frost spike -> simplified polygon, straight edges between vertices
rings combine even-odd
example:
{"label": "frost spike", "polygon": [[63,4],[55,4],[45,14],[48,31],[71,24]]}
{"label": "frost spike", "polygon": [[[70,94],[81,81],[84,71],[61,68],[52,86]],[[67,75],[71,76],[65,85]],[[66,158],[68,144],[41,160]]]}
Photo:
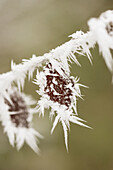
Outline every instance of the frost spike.
{"label": "frost spike", "polygon": [[62,119],[61,121],[63,128],[64,132],[65,144],[67,151],[68,153],[68,137],[67,130],[68,130],[66,125],[64,121]]}
{"label": "frost spike", "polygon": [[51,134],[52,134],[58,122],[60,117],[59,116],[58,114],[55,118],[52,129],[51,130]]}

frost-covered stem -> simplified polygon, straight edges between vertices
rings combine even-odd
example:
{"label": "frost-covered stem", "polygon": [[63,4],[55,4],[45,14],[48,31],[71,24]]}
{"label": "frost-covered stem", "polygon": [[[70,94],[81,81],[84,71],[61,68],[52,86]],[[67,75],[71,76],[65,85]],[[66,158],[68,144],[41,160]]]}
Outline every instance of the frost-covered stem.
{"label": "frost-covered stem", "polygon": [[[22,63],[21,63],[17,65],[15,63],[11,62],[11,66],[12,70],[6,73],[1,74],[0,76],[0,80],[2,81],[8,79],[8,81],[11,85],[12,82],[17,82],[19,89],[21,85],[22,89],[24,85],[24,80],[28,72],[28,75],[29,79],[31,78],[33,73],[35,69],[39,67],[43,64],[52,60],[52,59],[56,59],[62,62],[67,62],[67,58],[69,61],[70,59],[75,60],[73,61],[79,65],[80,65],[75,56],[73,55],[76,53],[83,55],[87,54],[88,57],[91,62],[91,55],[89,49],[90,48],[92,48],[95,44],[96,43],[93,37],[91,32],[85,33],[84,33],[80,31],[75,33],[71,36],[69,36],[73,38],[72,39],[62,45],[57,47],[58,48],[53,49],[48,53],[46,53],[42,56],[38,56],[38,57],[34,55],[29,60],[25,59],[23,59]],[[68,72],[69,74],[69,68],[65,68]],[[84,44],[84,48],[82,47]],[[85,47],[86,45],[86,49]],[[67,65],[68,67],[68,64]]]}

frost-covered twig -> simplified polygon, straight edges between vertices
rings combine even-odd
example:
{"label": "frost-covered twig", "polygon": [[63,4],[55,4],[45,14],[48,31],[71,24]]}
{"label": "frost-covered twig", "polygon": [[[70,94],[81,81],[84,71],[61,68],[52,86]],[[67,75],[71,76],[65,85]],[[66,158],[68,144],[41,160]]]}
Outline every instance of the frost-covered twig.
{"label": "frost-covered twig", "polygon": [[74,54],[79,53],[77,54],[83,55],[88,57],[91,62],[91,55],[89,49],[94,47],[95,43],[96,43],[93,39],[93,37],[91,33],[90,32],[86,33],[84,33],[81,31],[77,31],[77,32],[71,35],[72,39],[60,46],[59,46],[55,49],[51,50],[49,53],[45,53],[43,56],[39,56],[33,55],[31,59],[27,60],[28,59],[23,59],[23,62],[17,65],[12,61],[11,63],[11,67],[12,71],[5,73],[1,74],[0,77],[1,81],[7,78],[8,76],[8,83],[10,84],[14,82],[16,82],[19,88],[19,89],[24,87],[24,81],[28,73],[29,80],[32,77],[34,70],[40,68],[38,67],[42,67],[42,64],[50,62],[53,66],[53,67],[57,67],[57,71],[61,74],[64,75],[61,68],[63,68],[69,76],[70,72],[68,61],[72,62],[71,61],[71,60],[75,62],[76,64],[80,66],[80,64]]}
{"label": "frost-covered twig", "polygon": [[[15,141],[19,150],[23,144],[25,140],[34,151],[38,152],[38,148],[36,144],[36,136],[42,137],[39,133],[32,129],[30,124],[32,120],[33,110],[29,107],[32,103],[32,100],[29,100],[31,103],[28,102],[28,98],[20,92],[24,87],[24,82],[27,75],[28,75],[28,79],[32,79],[33,73],[37,68],[37,74],[34,83],[39,86],[39,90],[36,91],[41,97],[37,104],[37,106],[34,111],[44,116],[44,108],[51,108],[50,114],[50,118],[56,116],[53,125],[51,132],[52,133],[58,122],[61,122],[64,132],[66,147],[68,151],[68,144],[67,139],[68,134],[67,132],[70,128],[70,122],[78,124],[82,126],[89,127],[84,124],[82,119],[78,117],[77,108],[77,99],[82,97],[80,89],[81,86],[85,86],[79,83],[79,79],[69,75],[70,73],[69,62],[74,61],[77,65],[81,66],[76,57],[76,54],[87,56],[92,64],[92,57],[89,49],[94,47],[96,43],[99,45],[99,50],[102,54],[106,64],[111,73],[113,74],[113,59],[110,50],[113,49],[113,10],[108,10],[100,15],[98,19],[95,18],[88,20],[89,30],[87,33],[80,31],[78,31],[68,37],[72,37],[69,41],[45,54],[43,56],[39,56],[33,55],[31,59],[27,60],[23,59],[22,63],[16,65],[12,60],[11,65],[11,71],[0,75],[0,103],[2,106],[0,112],[0,119],[4,128],[4,130],[7,134],[9,138],[11,145],[14,145]],[[43,67],[42,71],[39,71],[39,67]],[[15,82],[17,85],[19,89],[15,88]],[[28,121],[30,117],[30,122]],[[16,137],[16,142],[15,140],[15,135]]]}

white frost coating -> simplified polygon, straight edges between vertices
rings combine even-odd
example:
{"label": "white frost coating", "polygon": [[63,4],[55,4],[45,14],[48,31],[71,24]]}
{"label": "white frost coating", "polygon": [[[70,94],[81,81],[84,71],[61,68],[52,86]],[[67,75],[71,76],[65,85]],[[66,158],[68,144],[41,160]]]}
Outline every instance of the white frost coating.
{"label": "white frost coating", "polygon": [[[4,95],[0,95],[0,106],[1,104],[0,111],[0,120],[3,126],[4,130],[4,131],[7,135],[9,139],[10,144],[14,147],[14,145],[15,143],[18,150],[23,146],[24,142],[25,142],[37,153],[39,153],[39,149],[37,145],[37,139],[36,137],[42,138],[42,136],[36,131],[32,128],[31,129],[31,125],[30,125],[32,121],[33,113],[37,112],[35,110],[35,109],[30,108],[31,105],[35,103],[35,101],[33,101],[31,97],[24,95],[26,94],[20,93],[18,92],[16,88],[11,89],[10,87],[5,94],[4,92]],[[28,122],[29,126],[27,127],[21,126],[24,120],[21,120],[20,118],[20,125],[18,126],[12,121],[11,116],[12,115],[18,115],[19,113],[23,113],[23,115],[25,111],[25,114],[27,110],[28,113],[28,116],[26,120]],[[14,97],[15,103],[11,98],[11,95],[15,93],[15,91],[18,96],[17,97],[20,97],[21,95],[22,100],[24,100],[25,103],[20,103],[17,107],[16,109],[15,102],[18,102],[18,103],[22,101],[15,101],[17,100]],[[24,106],[26,110],[24,110],[26,111],[22,110]],[[4,102],[7,100],[9,102]],[[15,111],[11,111],[11,109],[13,110]],[[20,110],[19,108],[20,106]]]}
{"label": "white frost coating", "polygon": [[[78,83],[78,79],[70,76],[70,70],[69,61],[71,64],[73,60],[77,65],[82,66],[77,59],[76,54],[87,56],[92,64],[92,57],[89,49],[94,48],[96,42],[99,46],[99,50],[102,54],[106,64],[109,70],[113,76],[113,58],[110,50],[113,50],[113,10],[109,10],[101,14],[99,18],[93,18],[88,21],[89,31],[85,33],[81,31],[78,31],[69,36],[71,39],[67,42],[53,49],[48,53],[46,53],[42,56],[37,56],[33,54],[31,59],[23,59],[21,64],[16,65],[12,60],[11,65],[11,71],[4,73],[0,75],[0,120],[9,139],[11,145],[14,146],[14,142],[16,142],[17,149],[20,149],[25,141],[35,152],[38,152],[39,150],[36,143],[36,136],[41,137],[39,133],[34,130],[30,127],[28,129],[20,127],[18,128],[12,123],[10,118],[10,114],[15,114],[15,112],[8,111],[8,105],[4,101],[5,97],[11,104],[10,93],[10,89],[12,93],[13,88],[14,90],[15,83],[17,84],[19,91],[23,90],[26,76],[28,76],[28,80],[32,79],[34,70],[37,69],[37,73],[35,83],[39,86],[39,90],[36,91],[41,97],[35,110],[29,107],[28,111],[30,112],[28,119],[31,123],[32,119],[33,110],[35,113],[37,108],[38,114],[44,116],[44,109],[47,108],[47,109],[51,108],[50,115],[51,120],[56,115],[51,132],[52,133],[58,122],[61,122],[64,131],[65,143],[68,151],[68,131],[70,128],[70,122],[78,124],[85,127],[89,127],[87,125],[83,124],[83,120],[78,117],[77,108],[77,98],[82,98],[81,92],[80,90],[80,86],[85,86]],[[49,96],[45,93],[44,89],[46,85],[46,76],[49,75],[57,77],[59,73],[63,80],[68,78],[73,80],[74,86],[70,83],[66,85],[66,88],[70,89],[72,94],[71,99],[70,105],[67,110],[66,105],[62,105],[57,102],[52,101]],[[45,71],[39,72],[39,67],[43,67],[43,65],[48,65],[46,64],[51,62],[53,70],[56,68],[57,74],[48,73],[50,72],[45,67]],[[21,93],[23,98],[29,106],[32,105],[32,100]],[[60,97],[59,92],[55,91],[53,85],[49,87],[54,91],[53,95],[58,97]],[[54,78],[52,82],[54,85],[58,86],[58,82]],[[62,84],[60,84],[58,88],[62,88]],[[46,93],[49,93],[49,89],[47,89]],[[16,135],[16,141],[14,140]]]}
{"label": "white frost coating", "polygon": [[[86,127],[91,128],[83,123],[81,122],[85,121],[81,119],[76,115],[78,115],[77,110],[77,99],[78,97],[82,98],[81,92],[80,90],[80,86],[84,86],[77,82],[80,80],[71,76],[68,80],[69,84],[65,86],[64,85],[65,89],[62,95],[62,92],[61,94],[62,86],[62,85],[63,80],[65,84],[65,77],[63,77],[60,75],[59,74],[60,78],[58,78],[58,74],[57,73],[53,74],[54,70],[57,70],[57,67],[54,69],[48,67],[48,65],[40,72],[41,73],[37,72],[36,79],[34,83],[38,85],[39,86],[39,90],[37,92],[41,97],[37,104],[37,110],[39,113],[40,116],[41,114],[44,118],[44,110],[51,108],[50,115],[51,120],[55,115],[55,121],[54,119],[52,130],[51,128],[51,132],[52,134],[58,122],[61,122],[64,132],[65,143],[67,151],[68,151],[68,131],[70,128],[70,122]],[[57,99],[60,98],[65,101],[64,102],[64,104],[59,103],[61,102],[54,101],[54,97],[51,101],[52,94],[57,96]],[[66,99],[70,99],[68,97],[71,99],[70,105],[68,108],[65,104]],[[68,92],[67,94],[67,98],[65,95],[65,100],[63,97],[65,94],[66,96],[66,90],[70,91],[69,90],[70,88],[71,94],[72,95],[68,96]],[[47,76],[50,76],[49,82],[50,80],[52,84],[48,84],[47,80]],[[59,81],[61,81],[60,88],[59,85]],[[49,89],[45,91],[45,88],[47,88]],[[51,75],[53,78],[51,81]],[[71,79],[73,83],[71,83],[70,79]],[[60,92],[56,92],[57,89]],[[52,71],[53,69],[53,73]],[[49,95],[50,93],[50,97]]]}
{"label": "white frost coating", "polygon": [[106,64],[111,73],[113,74],[113,60],[112,55],[110,51],[111,48],[113,51],[113,10],[109,10],[101,14],[99,18],[93,18],[88,21],[89,29],[90,27],[90,32],[92,32],[92,34],[95,40],[99,46],[99,50],[102,54]]}
{"label": "white frost coating", "polygon": [[[89,32],[85,33],[81,31],[78,31],[69,36],[69,37],[73,38],[72,39],[62,45],[57,47],[58,48],[53,49],[48,53],[46,53],[42,56],[37,56],[33,54],[31,59],[23,59],[22,63],[17,65],[13,63],[13,61],[12,60],[11,65],[12,71],[5,73],[0,75],[0,80],[4,79],[4,77],[9,79],[9,84],[13,83],[11,82],[15,82],[17,83],[19,88],[23,88],[25,79],[27,74],[29,79],[32,78],[33,73],[36,68],[41,67],[43,66],[41,65],[47,62],[51,62],[55,68],[57,63],[57,71],[61,74],[63,74],[61,68],[65,69],[67,75],[68,74],[69,76],[70,72],[68,61],[74,60],[73,61],[78,65],[80,65],[76,57],[76,53],[82,55],[86,55],[89,59],[92,64],[90,49],[90,48],[94,48],[94,44],[98,43],[101,52],[110,71],[112,72],[113,63],[112,58],[110,51],[110,49],[113,49],[113,31],[109,32],[109,35],[106,29],[107,26],[109,30],[110,28],[109,23],[113,21],[113,11],[111,10],[105,11],[107,12],[102,13],[98,19],[94,18],[93,18],[88,21],[89,28]],[[56,60],[60,62],[56,62],[56,61]]]}

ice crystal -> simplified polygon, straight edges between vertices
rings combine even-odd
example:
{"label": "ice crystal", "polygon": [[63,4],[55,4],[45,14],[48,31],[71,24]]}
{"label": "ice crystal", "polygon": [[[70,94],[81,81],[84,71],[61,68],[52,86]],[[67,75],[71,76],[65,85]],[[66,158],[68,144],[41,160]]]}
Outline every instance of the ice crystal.
{"label": "ice crystal", "polygon": [[[6,90],[6,94],[0,97],[0,102],[2,107],[0,109],[0,116],[2,124],[4,128],[4,132],[8,134],[7,135],[9,139],[9,141],[12,146],[16,143],[17,148],[18,150],[23,146],[24,142],[25,141],[37,154],[39,151],[39,149],[36,142],[37,141],[36,137],[42,137],[40,134],[31,127],[31,123],[33,115],[36,111],[34,109],[30,108],[30,105],[34,104],[34,102],[31,98],[27,96],[22,93],[18,92],[16,88],[14,88]],[[16,136],[16,140],[15,138]]]}
{"label": "ice crystal", "polygon": [[40,73],[38,71],[37,74],[37,78],[35,81],[35,83],[39,85],[40,88],[39,91],[37,91],[41,97],[39,101],[38,102],[38,106],[37,106],[39,114],[42,114],[44,117],[44,109],[47,108],[51,108],[50,117],[51,118],[56,115],[51,132],[52,133],[58,122],[61,122],[64,132],[65,142],[67,150],[68,150],[68,145],[67,138],[68,134],[67,132],[69,128],[70,130],[70,123],[68,122],[72,122],[82,126],[89,127],[81,122],[85,120],[80,119],[77,115],[77,106],[76,108],[77,98],[79,97],[83,98],[82,97],[79,86],[84,86],[78,83],[78,79],[71,76],[70,78],[68,75],[66,75],[64,70],[61,71],[63,71],[65,75],[64,77],[57,72],[57,66],[56,69],[53,68],[51,63],[48,63]]}
{"label": "ice crystal", "polygon": [[109,10],[101,14],[99,18],[94,18],[90,19],[88,23],[90,30],[92,33],[95,40],[98,44],[99,45],[99,49],[102,54],[106,64],[111,73],[113,74],[113,60],[112,55],[110,51],[111,48],[113,51],[113,10]]}

